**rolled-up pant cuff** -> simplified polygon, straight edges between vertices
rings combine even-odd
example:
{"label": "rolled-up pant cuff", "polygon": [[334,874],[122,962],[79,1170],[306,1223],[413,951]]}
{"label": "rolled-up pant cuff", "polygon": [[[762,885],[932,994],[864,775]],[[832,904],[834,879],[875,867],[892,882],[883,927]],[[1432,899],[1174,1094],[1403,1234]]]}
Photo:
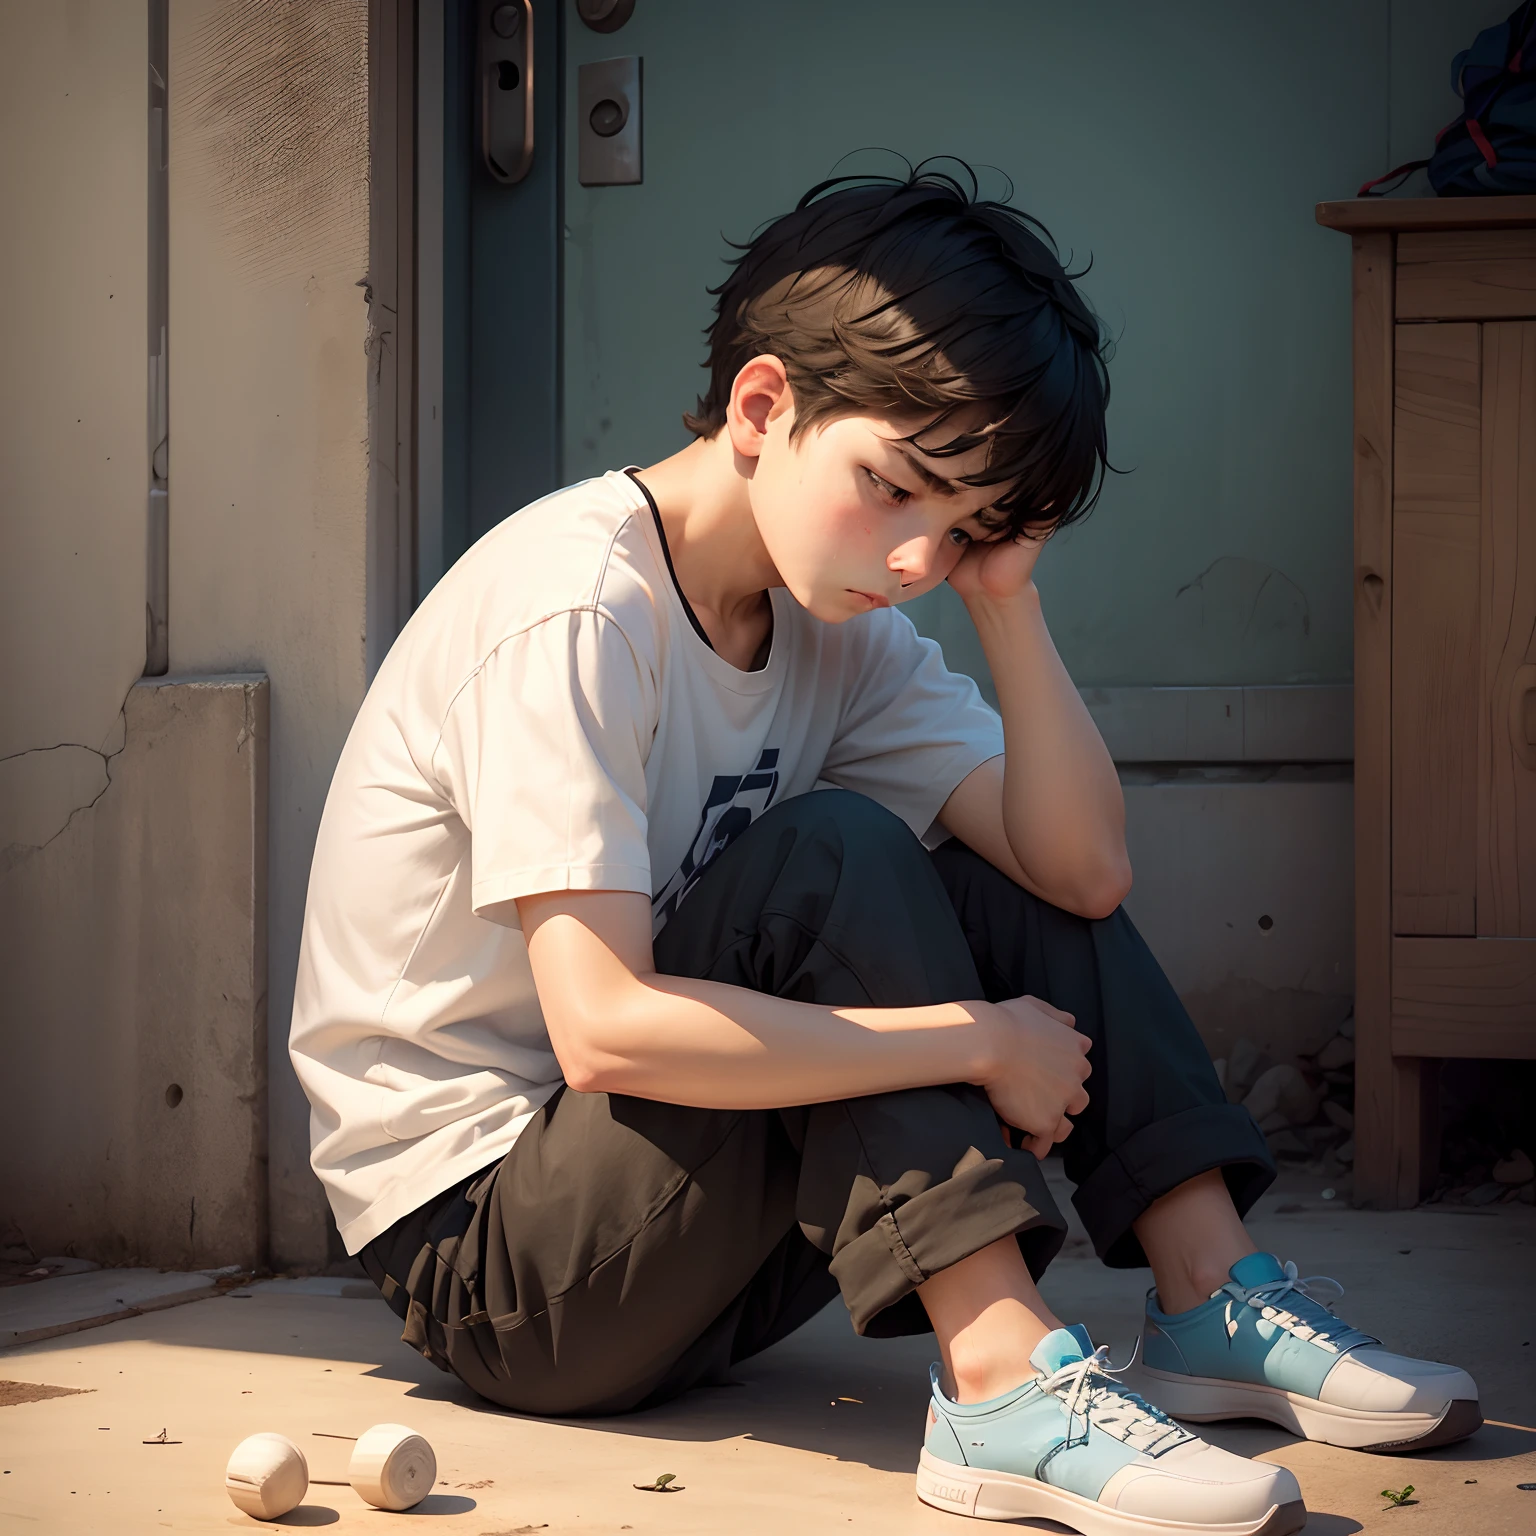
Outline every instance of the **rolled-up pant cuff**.
{"label": "rolled-up pant cuff", "polygon": [[884,1213],[873,1225],[839,1248],[830,1265],[858,1334],[874,1337],[906,1336],[930,1331],[930,1324],[915,1290],[922,1282],[1003,1237],[1016,1234],[1030,1273],[1038,1278],[1060,1250],[1068,1228],[1048,1190],[1037,1160],[1029,1153],[1008,1149],[1000,1157],[981,1158]]}
{"label": "rolled-up pant cuff", "polygon": [[1075,1190],[1074,1203],[1099,1256],[1111,1268],[1146,1267],[1148,1260],[1131,1226],[1154,1201],[1201,1173],[1220,1167],[1239,1217],[1245,1214],[1275,1179],[1275,1167],[1264,1137],[1250,1113],[1238,1104],[1213,1104],[1194,1107],[1140,1128],[1112,1151]]}

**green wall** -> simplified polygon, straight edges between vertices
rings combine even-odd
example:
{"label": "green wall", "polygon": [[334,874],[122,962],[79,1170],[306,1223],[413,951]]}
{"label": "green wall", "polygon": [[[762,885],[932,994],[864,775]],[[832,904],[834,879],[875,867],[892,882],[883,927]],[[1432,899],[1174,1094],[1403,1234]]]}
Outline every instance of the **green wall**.
{"label": "green wall", "polygon": [[[948,152],[1010,175],[1019,204],[1044,220],[1076,267],[1093,257],[1082,287],[1117,339],[1109,423],[1113,476],[1096,513],[1043,556],[1038,577],[1054,637],[1078,684],[1247,684],[1347,680],[1351,674],[1351,512],[1348,240],[1315,224],[1315,202],[1350,195],[1456,110],[1447,85],[1450,55],[1509,7],[1454,0],[1306,0],[1293,4],[1004,0],[781,0],[771,7],[728,0],[639,0],[631,23],[606,37],[569,22],[569,101],[579,62],[635,52],[644,56],[645,184],[632,188],[577,186],[573,136],[566,193],[565,479],[661,457],[688,441],[678,416],[701,388],[707,286],[721,279],[726,236],[740,240],[863,146],[890,148],[915,159]],[[984,671],[964,609],[947,589],[913,604],[913,616],[965,670]],[[861,154],[847,168],[888,168],[877,154]]]}

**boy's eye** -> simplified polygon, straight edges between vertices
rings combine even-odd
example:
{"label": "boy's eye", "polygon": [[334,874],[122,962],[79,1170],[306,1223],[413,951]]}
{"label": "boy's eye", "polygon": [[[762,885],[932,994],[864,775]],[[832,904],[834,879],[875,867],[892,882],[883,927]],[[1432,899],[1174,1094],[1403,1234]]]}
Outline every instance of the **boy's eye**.
{"label": "boy's eye", "polygon": [[965,530],[957,527],[949,530],[948,536],[955,545],[964,548],[973,542],[972,536]]}
{"label": "boy's eye", "polygon": [[901,505],[911,497],[912,493],[890,482],[867,467],[864,472],[878,493],[892,505]]}

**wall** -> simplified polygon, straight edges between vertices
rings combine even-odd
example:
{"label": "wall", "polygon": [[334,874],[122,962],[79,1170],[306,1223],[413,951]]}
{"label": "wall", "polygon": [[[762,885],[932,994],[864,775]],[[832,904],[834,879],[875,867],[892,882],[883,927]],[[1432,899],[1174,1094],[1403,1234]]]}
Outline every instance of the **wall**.
{"label": "wall", "polygon": [[308,1108],[287,1060],[287,1031],[310,855],[330,775],[365,688],[367,441],[368,86],[366,0],[173,0],[170,13],[171,171],[171,671],[265,670],[271,680],[269,971],[272,1252],[275,1261],[325,1262],[326,1218],[322,1194],[308,1167]]}
{"label": "wall", "polygon": [[1127,842],[1136,880],[1124,906],[1175,987],[1214,1057],[1229,1057],[1239,1037],[1275,1061],[1318,1050],[1352,1011],[1354,984],[1353,893],[1350,862],[1353,786],[1338,766],[1286,766],[1246,772],[1210,767],[1121,770],[1127,815]]}
{"label": "wall", "polygon": [[[83,1],[0,11],[0,51],[11,73],[1,110],[0,179],[8,195],[0,228],[7,367],[0,373],[0,637],[12,664],[0,708],[0,917],[5,986],[3,1070],[31,1083],[28,1103],[56,1129],[80,1115],[107,1140],[81,1160],[91,1174],[74,1190],[74,1236],[82,1253],[175,1255],[155,1236],[165,1224],[120,1183],[126,1147],[170,1156],[157,1115],[177,1060],[233,1063],[256,1040],[271,1053],[272,1253],[277,1260],[323,1263],[328,1258],[324,1201],[307,1167],[307,1112],[285,1054],[297,943],[313,837],[335,759],[364,690],[369,338],[367,0],[172,0],[170,8],[170,663],[173,674],[269,673],[272,734],[234,741],[218,689],[151,690],[177,718],[134,739],[123,704],[143,666],[147,455],[147,12],[145,5]],[[3,1159],[19,1169],[57,1138],[28,1114],[7,1121]],[[183,909],[217,875],[248,897],[261,889],[270,852],[270,912],[209,898],[192,920]],[[266,1073],[207,1069],[235,1098],[228,1116],[248,1118]],[[212,1099],[186,1085],[187,1100],[168,1122],[182,1137],[218,1118]],[[259,1173],[267,1127],[244,1128],[245,1165],[230,1176]],[[270,748],[270,849],[253,756]],[[205,797],[179,796],[183,821],[165,792],[196,764]],[[247,1226],[229,1256],[250,1258],[266,1221]],[[185,1168],[228,1164],[232,1154],[185,1153]]]}
{"label": "wall", "polygon": [[0,1123],[0,1239],[8,1246],[163,1264],[258,1262],[265,1253],[265,912],[265,683],[252,677],[222,686],[143,682],[148,451],[148,25],[144,6],[79,3],[7,10],[0,18],[0,53],[15,72],[4,97],[0,174],[8,199],[0,246],[7,365],[0,379],[0,501],[5,513],[0,570],[0,643],[10,659],[0,715],[0,1072],[21,1088]]}
{"label": "wall", "polygon": [[8,659],[0,709],[0,861],[42,869],[36,853],[104,789],[125,693],[143,665],[145,500],[148,482],[146,371],[146,28],[141,8],[98,0],[67,5],[9,6],[0,11],[0,54],[7,62],[8,84],[0,100],[0,179],[7,203],[0,229],[0,330],[5,338],[5,366],[0,371],[0,646]]}
{"label": "wall", "polygon": [[[772,9],[679,0],[646,7],[612,37],[570,26],[570,65],[623,52],[644,55],[645,185],[583,189],[567,166],[567,477],[630,461],[649,462],[687,441],[677,416],[701,387],[706,286],[721,279],[727,247],[838,169],[883,169],[879,155],[848,153],[875,144],[915,158],[949,152],[1013,177],[1019,204],[1041,217],[1079,268],[1093,258],[1082,286],[1117,339],[1110,423],[1112,460],[1129,474],[1110,478],[1099,511],[1044,557],[1039,578],[1054,637],[1079,684],[1332,682],[1351,676],[1349,272],[1347,242],[1313,222],[1316,201],[1350,195],[1451,116],[1449,56],[1509,7],[1501,0],[1311,0],[1283,7],[1100,0],[1074,5],[957,0],[938,11],[918,0],[788,0]],[[914,604],[926,628],[943,627],[946,592]],[[955,661],[980,669],[974,641],[945,634]]]}
{"label": "wall", "polygon": [[39,849],[0,868],[0,974],[5,977],[4,1079],[17,1088],[0,1123],[0,1242],[40,1257],[67,1253],[104,1262],[187,1268],[264,1262],[266,1254],[265,798],[268,691],[264,677],[145,679],[129,687],[112,749],[110,787]]}
{"label": "wall", "polygon": [[0,1130],[0,1242],[11,1244],[22,1182],[37,1168],[39,1131],[53,1156],[58,1126],[111,1092],[113,1065],[87,1049],[59,1062],[55,1038],[78,1041],[100,1001],[88,853],[82,855],[125,742],[123,701],[143,665],[145,500],[148,483],[146,374],[146,25],[141,9],[99,0],[68,5],[8,6],[0,11],[0,52],[8,71],[0,103],[0,182],[7,202],[0,224],[0,334],[6,339],[0,394],[0,645],[7,660],[0,712],[0,1072],[16,1090]]}

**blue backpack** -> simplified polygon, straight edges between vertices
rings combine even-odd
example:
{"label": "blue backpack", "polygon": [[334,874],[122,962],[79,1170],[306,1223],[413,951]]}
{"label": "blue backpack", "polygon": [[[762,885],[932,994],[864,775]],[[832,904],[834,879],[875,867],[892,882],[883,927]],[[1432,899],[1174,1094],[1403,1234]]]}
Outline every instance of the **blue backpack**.
{"label": "blue backpack", "polygon": [[1503,23],[1480,32],[1470,48],[1456,54],[1452,64],[1452,87],[1466,104],[1462,113],[1437,134],[1435,152],[1429,159],[1410,162],[1362,186],[1357,196],[1382,195],[1375,190],[1427,165],[1429,181],[1440,196],[1536,193],[1536,0],[1526,0]]}

